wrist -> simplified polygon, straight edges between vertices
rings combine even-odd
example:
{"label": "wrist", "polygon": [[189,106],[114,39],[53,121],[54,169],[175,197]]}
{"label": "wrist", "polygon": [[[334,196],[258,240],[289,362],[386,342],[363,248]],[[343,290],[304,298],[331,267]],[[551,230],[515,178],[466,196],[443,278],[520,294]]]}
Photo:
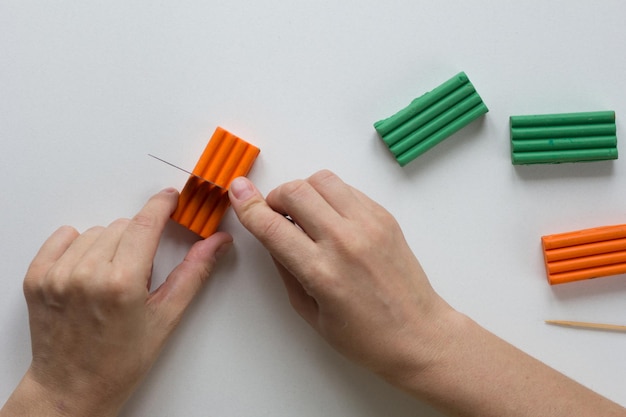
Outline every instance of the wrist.
{"label": "wrist", "polygon": [[79,393],[74,390],[52,385],[48,386],[39,382],[34,376],[30,368],[0,411],[0,417],[15,417],[28,415],[30,417],[82,417],[86,416],[95,417],[112,417],[117,415],[121,406],[117,402],[105,401],[97,395],[89,396],[84,393]]}
{"label": "wrist", "polygon": [[461,333],[470,326],[471,320],[464,315],[455,310],[442,299],[437,297],[427,311],[416,315],[415,319],[406,326],[406,333],[397,341],[396,360],[384,369],[376,372],[391,384],[418,397],[423,397],[430,377],[447,366],[449,359],[449,352],[455,349],[455,342]]}

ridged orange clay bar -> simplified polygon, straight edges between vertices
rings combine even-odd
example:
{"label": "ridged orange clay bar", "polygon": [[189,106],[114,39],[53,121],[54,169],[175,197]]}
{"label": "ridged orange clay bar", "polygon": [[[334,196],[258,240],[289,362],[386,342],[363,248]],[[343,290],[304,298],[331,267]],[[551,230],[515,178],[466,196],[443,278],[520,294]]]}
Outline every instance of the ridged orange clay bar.
{"label": "ridged orange clay bar", "polygon": [[622,263],[626,264],[626,251],[622,251],[618,252],[613,252],[576,258],[548,263],[548,269],[551,274],[581,270],[587,268],[603,266]]}
{"label": "ridged orange clay bar", "polygon": [[586,279],[626,273],[626,225],[616,225],[558,234],[542,237],[542,244],[547,275],[550,284],[558,284]]}
{"label": "ridged orange clay bar", "polygon": [[218,126],[193,170],[193,174],[208,180],[206,181],[191,175],[180,194],[177,210],[171,215],[172,219],[201,236],[205,238],[214,233],[219,225],[230,204],[227,190],[234,178],[247,175],[260,151],[260,149]]}
{"label": "ridged orange clay bar", "polygon": [[621,239],[617,239],[600,242],[591,243],[549,250],[546,254],[546,257],[549,262],[559,261],[589,255],[603,254],[604,253],[622,251],[626,250],[626,238]]}
{"label": "ridged orange clay bar", "polygon": [[583,244],[610,240],[622,238],[626,238],[626,225],[615,225],[588,229],[572,232],[561,233],[542,237],[542,241],[546,249],[553,249]]}
{"label": "ridged orange clay bar", "polygon": [[626,273],[626,264],[616,264],[602,267],[590,268],[583,270],[574,271],[557,274],[552,274],[550,280],[550,284],[554,285],[589,279],[611,276]]}

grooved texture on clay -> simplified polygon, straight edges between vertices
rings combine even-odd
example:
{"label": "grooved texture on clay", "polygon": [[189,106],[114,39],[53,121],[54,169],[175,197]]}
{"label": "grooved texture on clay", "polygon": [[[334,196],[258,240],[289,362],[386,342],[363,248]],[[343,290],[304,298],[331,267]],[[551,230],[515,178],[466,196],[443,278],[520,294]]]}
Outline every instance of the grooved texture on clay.
{"label": "grooved texture on clay", "polygon": [[596,112],[568,113],[542,115],[510,116],[511,151],[512,163],[517,165],[526,164],[576,162],[618,159],[615,117],[615,111],[600,111]]}
{"label": "grooved texture on clay", "polygon": [[219,225],[230,204],[227,191],[233,178],[247,175],[260,151],[259,149],[218,126],[193,170],[194,174],[214,183],[213,184],[191,175],[180,194],[177,208],[170,218],[205,238],[214,233]]}
{"label": "grooved texture on clay", "polygon": [[545,236],[541,238],[548,281],[552,284],[558,284],[587,279],[626,273],[626,225],[615,225]]}
{"label": "grooved texture on clay", "polygon": [[377,122],[373,125],[400,165],[404,166],[419,156],[487,112],[488,109],[465,73],[461,72],[433,90],[412,101],[408,106],[386,119]]}

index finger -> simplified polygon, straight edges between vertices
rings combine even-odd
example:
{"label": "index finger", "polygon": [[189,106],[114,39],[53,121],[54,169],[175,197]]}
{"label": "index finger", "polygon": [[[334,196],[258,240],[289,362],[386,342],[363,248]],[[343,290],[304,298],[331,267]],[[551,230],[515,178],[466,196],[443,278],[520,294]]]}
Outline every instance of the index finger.
{"label": "index finger", "polygon": [[301,180],[287,183],[280,186],[268,194],[266,201],[270,208],[278,212],[288,215],[316,242],[326,238],[332,230],[337,228],[342,219],[336,210],[310,182]]}
{"label": "index finger", "polygon": [[240,221],[266,248],[272,255],[279,262],[295,275],[301,276],[303,272],[315,258],[316,246],[312,239],[282,215],[271,208],[253,184],[247,178],[241,177],[234,180],[231,184],[229,192],[232,205]]}
{"label": "index finger", "polygon": [[41,276],[46,273],[55,262],[62,256],[72,243],[79,235],[77,230],[70,226],[63,226],[55,231],[43,244],[34,258],[31,263],[26,274],[26,280]]}
{"label": "index finger", "polygon": [[310,176],[307,180],[312,186],[338,214],[345,218],[349,218],[353,215],[367,209],[363,204],[362,200],[353,187],[347,184],[334,173],[328,170],[321,170]]}
{"label": "index finger", "polygon": [[152,267],[153,260],[164,228],[170,216],[177,206],[178,192],[174,189],[165,189],[149,199],[145,206],[134,216],[121,236],[117,251],[114,258],[114,262],[124,265],[131,265],[136,266],[142,270],[149,271]]}

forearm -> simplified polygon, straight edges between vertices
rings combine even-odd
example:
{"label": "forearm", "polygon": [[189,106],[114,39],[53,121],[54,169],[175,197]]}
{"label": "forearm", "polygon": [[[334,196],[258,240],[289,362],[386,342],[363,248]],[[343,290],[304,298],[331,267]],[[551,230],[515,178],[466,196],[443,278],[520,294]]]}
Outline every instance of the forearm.
{"label": "forearm", "polygon": [[[533,417],[626,416],[626,410],[590,391],[511,346],[452,309],[435,293],[420,265],[408,246],[401,230],[394,218],[379,205],[328,171],[322,171],[305,180],[291,182],[278,187],[264,198],[251,182],[242,178],[232,182],[230,190],[231,202],[242,224],[262,242],[276,260],[291,302],[297,312],[334,347],[349,358],[379,374],[393,384],[456,416]],[[284,218],[287,213],[299,227]]]}
{"label": "forearm", "polygon": [[421,371],[392,382],[416,396],[429,402],[452,415],[465,416],[523,417],[528,416],[556,417],[597,416],[626,416],[626,409],[597,394],[526,354],[484,329],[462,314],[451,310],[443,322],[446,326],[438,326],[438,334],[430,335],[437,345],[437,353]]}

